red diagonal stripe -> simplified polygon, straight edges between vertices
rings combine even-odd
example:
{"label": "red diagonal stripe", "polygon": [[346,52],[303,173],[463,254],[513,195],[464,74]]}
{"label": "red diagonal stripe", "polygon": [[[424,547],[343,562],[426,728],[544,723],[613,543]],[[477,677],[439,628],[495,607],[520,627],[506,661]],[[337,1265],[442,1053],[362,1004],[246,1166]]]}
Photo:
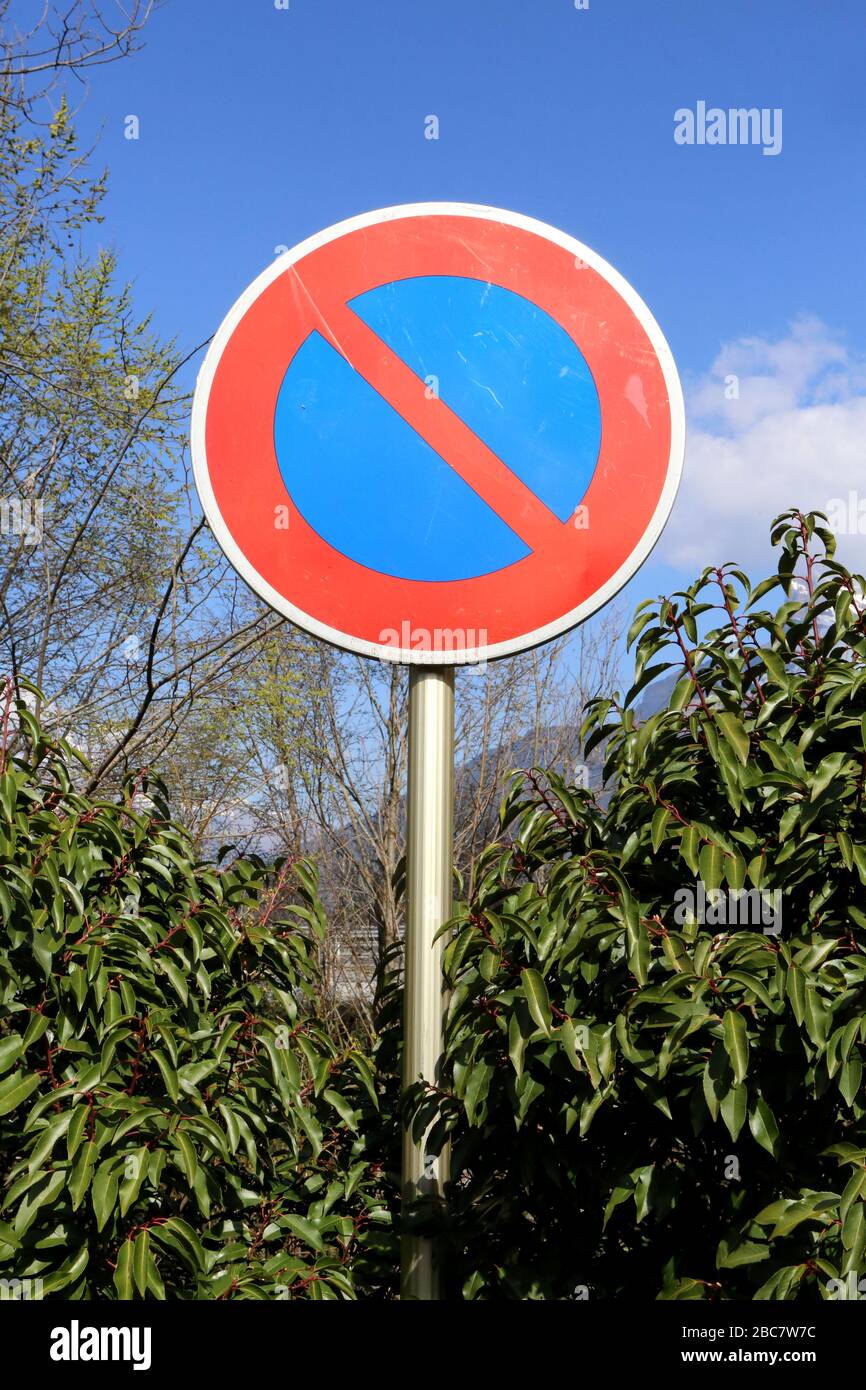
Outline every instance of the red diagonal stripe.
{"label": "red diagonal stripe", "polygon": [[375,389],[533,551],[561,536],[563,523],[440,398],[429,398],[424,383],[346,304],[334,303],[325,309],[309,300],[314,326],[362,377]]}

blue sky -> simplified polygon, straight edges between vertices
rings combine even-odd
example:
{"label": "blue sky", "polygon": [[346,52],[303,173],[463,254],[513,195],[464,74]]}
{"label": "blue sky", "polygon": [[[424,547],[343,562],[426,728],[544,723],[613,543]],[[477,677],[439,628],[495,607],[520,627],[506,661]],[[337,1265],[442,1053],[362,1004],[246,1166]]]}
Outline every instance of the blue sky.
{"label": "blue sky", "polygon": [[[167,0],[148,26],[146,46],[136,57],[96,72],[79,123],[110,169],[110,190],[98,239],[114,245],[141,309],[153,309],[157,326],[187,347],[209,336],[239,293],[283,246],[358,211],[415,200],[456,199],[508,207],[556,224],[594,248],[627,277],[651,307],[671,345],[687,389],[690,437],[686,478],[669,531],[628,594],[633,601],[720,558],[760,563],[766,520],[788,502],[817,505],[866,483],[866,181],[864,177],[866,13],[862,0],[724,0],[591,0],[587,11],[566,0],[443,0],[426,6],[398,0],[294,0],[282,11],[270,0]],[[710,106],[782,108],[782,151],[769,157],[757,146],[681,146],[674,142],[674,112],[703,100]],[[424,139],[424,119],[434,113],[441,123],[438,142]],[[730,371],[739,377],[739,398],[727,401],[722,383]],[[124,139],[124,119],[132,113],[140,120],[140,139]],[[851,557],[858,560],[864,537],[851,537]]]}

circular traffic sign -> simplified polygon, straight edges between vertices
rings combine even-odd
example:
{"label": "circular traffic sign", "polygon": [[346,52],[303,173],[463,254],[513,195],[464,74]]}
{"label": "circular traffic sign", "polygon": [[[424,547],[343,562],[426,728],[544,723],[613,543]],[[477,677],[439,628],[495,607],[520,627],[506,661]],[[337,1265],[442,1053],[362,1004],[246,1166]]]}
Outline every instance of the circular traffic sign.
{"label": "circular traffic sign", "polygon": [[458,664],[511,654],[561,634],[606,603],[646,560],[671,511],[682,468],[685,430],[681,388],[672,355],[655,320],[636,292],[601,257],[561,231],[519,214],[453,202],[393,207],[340,222],[282,255],[244,292],[219,328],[199,373],[192,415],[192,455],[197,486],[210,527],[233,566],[262,598],[302,628],[352,652],[410,663]]}

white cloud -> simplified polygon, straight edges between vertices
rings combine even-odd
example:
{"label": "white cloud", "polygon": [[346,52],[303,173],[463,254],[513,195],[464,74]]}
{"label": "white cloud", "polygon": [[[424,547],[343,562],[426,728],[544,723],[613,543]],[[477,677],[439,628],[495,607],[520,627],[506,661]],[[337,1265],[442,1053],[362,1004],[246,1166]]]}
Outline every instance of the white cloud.
{"label": "white cloud", "polygon": [[[688,435],[684,476],[674,511],[659,548],[659,557],[691,574],[706,565],[733,559],[756,577],[769,562],[768,524],[774,516],[792,506],[828,511],[834,499],[846,499],[853,490],[866,506],[866,364],[820,321],[804,317],[793,324],[787,336],[777,341],[746,337],[723,347],[708,374],[686,389]],[[839,559],[859,571],[866,569],[866,534],[839,535]]]}

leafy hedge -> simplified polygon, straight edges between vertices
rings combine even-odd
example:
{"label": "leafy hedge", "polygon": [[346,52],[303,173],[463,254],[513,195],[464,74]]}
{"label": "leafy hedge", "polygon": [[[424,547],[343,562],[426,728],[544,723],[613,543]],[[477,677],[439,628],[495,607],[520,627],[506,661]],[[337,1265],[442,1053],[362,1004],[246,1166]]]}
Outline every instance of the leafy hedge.
{"label": "leafy hedge", "polygon": [[[453,1187],[447,1221],[455,1293],[465,1298],[705,1298],[772,1299],[855,1297],[866,1266],[866,1104],[862,1083],[866,1038],[866,820],[866,602],[863,583],[833,560],[834,539],[819,516],[790,513],[773,525],[780,572],[755,588],[735,568],[711,569],[673,599],[641,605],[629,639],[637,644],[636,681],[623,704],[596,702],[586,721],[587,749],[603,741],[611,800],[604,812],[589,793],[535,773],[518,780],[503,810],[503,840],[486,851],[446,952],[452,995],[446,1071],[421,1110],[452,1138]],[[720,908],[749,901],[717,895],[744,888],[782,892],[781,932],[758,921],[719,923]],[[634,701],[649,679],[671,671],[677,676],[666,708],[640,721]],[[790,596],[772,612],[760,602],[779,582]],[[696,921],[700,881],[714,908]],[[790,594],[798,562],[805,572],[801,595]],[[695,912],[679,911],[686,889],[695,894]],[[717,613],[722,624],[701,635]]]}
{"label": "leafy hedge", "polygon": [[[866,1101],[864,1095],[866,940],[866,584],[834,561],[832,537],[816,515],[789,514],[774,526],[779,572],[754,588],[734,567],[707,570],[689,590],[641,608],[629,638],[637,646],[635,683],[623,702],[601,701],[588,711],[585,746],[604,746],[610,803],[535,770],[517,780],[502,809],[502,839],[488,848],[456,913],[445,963],[453,990],[440,1085],[411,1088],[403,1112],[432,1127],[431,1147],[451,1138],[453,1178],[443,1210],[422,1209],[414,1219],[446,1242],[449,1296],[456,1299],[691,1298],[782,1300],[861,1297],[866,1286]],[[314,1018],[315,944],[325,929],[311,865],[236,860],[219,869],[193,864],[186,835],[171,823],[160,786],[130,784],[121,804],[86,802],[72,790],[70,750],[47,742],[19,704],[28,756],[0,757],[0,1158],[0,1277],[41,1278],[47,1297],[394,1297],[396,1256],[389,1215],[396,1196],[400,998],[392,977],[373,1053],[336,1045]],[[665,709],[640,720],[634,703],[654,675],[676,675]],[[782,922],[761,920],[759,892],[781,895]],[[789,596],[772,611],[759,605],[779,583]],[[748,907],[748,922],[722,919]]]}
{"label": "leafy hedge", "polygon": [[355,1048],[339,1050],[311,1015],[316,940],[325,930],[309,863],[280,864],[270,874],[258,860],[236,860],[220,871],[194,863],[186,834],[171,823],[160,786],[129,784],[121,804],[85,801],[72,790],[70,749],[45,740],[22,702],[17,719],[29,738],[28,757],[4,758],[0,780],[0,1157],[0,1278],[42,1279],[42,1295],[69,1298],[354,1298],[358,1289],[387,1290],[392,1260],[386,1177],[367,1153],[368,1135],[376,1136],[378,1093],[371,1060]]}

